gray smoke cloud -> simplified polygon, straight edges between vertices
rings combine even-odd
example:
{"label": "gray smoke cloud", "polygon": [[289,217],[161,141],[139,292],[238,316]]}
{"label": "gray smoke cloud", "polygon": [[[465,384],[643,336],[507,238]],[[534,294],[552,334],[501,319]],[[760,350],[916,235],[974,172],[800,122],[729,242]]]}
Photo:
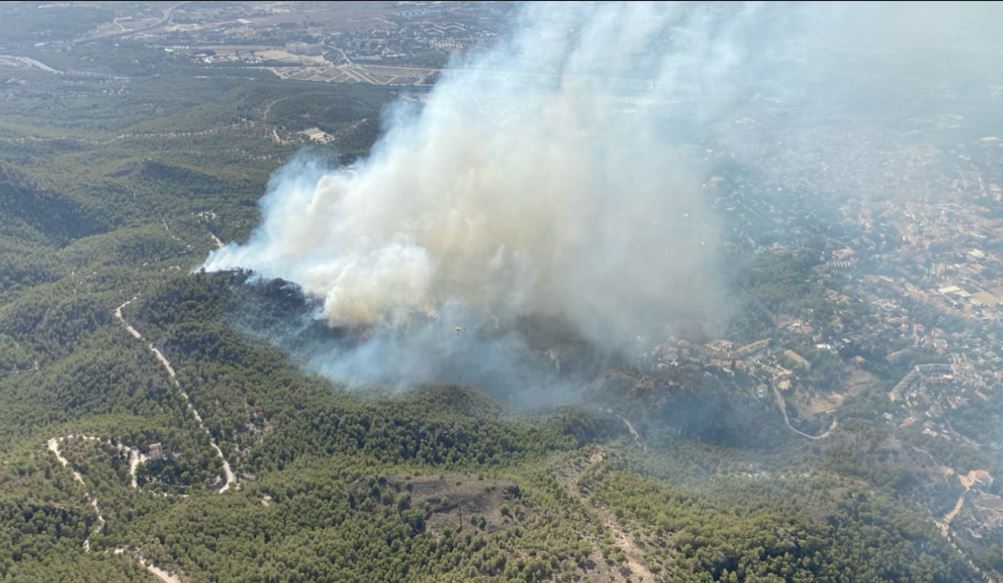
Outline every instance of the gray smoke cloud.
{"label": "gray smoke cloud", "polygon": [[[862,96],[895,101],[896,88],[857,76],[863,62],[909,73],[931,62],[931,39],[950,40],[935,24],[944,12],[954,25],[986,26],[980,16],[929,5],[905,12],[890,6],[659,4],[532,4],[522,9],[508,41],[454,63],[420,107],[405,101],[387,112],[386,130],[367,159],[349,168],[330,168],[309,156],[295,159],[274,176],[261,203],[263,221],[246,243],[214,251],[203,265],[207,270],[250,269],[262,277],[288,279],[321,304],[320,316],[334,329],[367,329],[354,345],[313,349],[306,357],[312,367],[342,381],[404,383],[449,380],[523,386],[558,364],[553,356],[534,354],[518,323],[530,318],[553,319],[603,349],[628,351],[684,329],[718,330],[730,311],[719,244],[720,223],[704,184],[710,176],[708,135],[740,157],[758,148],[760,127],[731,127],[730,120],[757,114],[781,100],[787,104],[786,123],[817,116],[836,106],[852,107]],[[876,24],[897,16],[906,26]]]}
{"label": "gray smoke cloud", "polygon": [[[531,8],[525,17],[528,27],[513,41],[447,74],[419,113],[403,108],[395,111],[386,134],[367,161],[349,170],[326,170],[299,160],[277,175],[262,206],[266,220],[247,245],[216,251],[205,264],[208,269],[248,267],[267,277],[280,277],[299,283],[307,293],[324,298],[324,313],[332,326],[398,325],[417,315],[434,316],[445,303],[457,303],[500,319],[537,314],[567,318],[596,341],[661,331],[679,315],[711,312],[717,305],[713,246],[714,224],[701,193],[694,163],[662,136],[649,109],[627,107],[617,92],[668,80],[625,77],[634,60],[643,57],[666,15],[653,5],[594,8],[585,20],[572,8],[546,7],[548,18]],[[658,86],[632,93],[643,98],[662,91]],[[662,63],[647,63],[645,74]]]}

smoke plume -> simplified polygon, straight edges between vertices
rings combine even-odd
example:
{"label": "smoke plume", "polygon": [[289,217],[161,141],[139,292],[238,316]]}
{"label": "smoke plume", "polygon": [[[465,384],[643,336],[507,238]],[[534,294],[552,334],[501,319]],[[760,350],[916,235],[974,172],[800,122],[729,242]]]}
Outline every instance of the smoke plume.
{"label": "smoke plume", "polygon": [[318,347],[305,357],[313,368],[347,381],[403,383],[442,380],[524,386],[538,376],[525,372],[559,367],[558,359],[533,352],[519,323],[534,319],[559,322],[598,348],[627,351],[680,330],[718,326],[728,315],[718,224],[707,189],[710,132],[740,155],[756,149],[756,138],[722,122],[761,109],[764,97],[792,104],[789,119],[816,114],[835,102],[850,103],[837,81],[860,67],[828,45],[860,46],[876,54],[909,44],[864,24],[891,11],[796,5],[531,4],[520,11],[511,37],[480,53],[455,61],[421,105],[405,100],[386,112],[385,132],[365,161],[337,169],[305,156],[293,160],[274,176],[261,203],[263,221],[246,243],[214,251],[204,265],[209,270],[249,268],[262,277],[290,280],[321,305],[321,317],[334,329],[366,330],[354,344]]}
{"label": "smoke plume", "polygon": [[323,302],[323,315],[331,327],[367,327],[396,331],[389,336],[379,333],[352,352],[368,363],[334,354],[317,366],[348,378],[365,378],[369,363],[383,361],[384,376],[405,378],[428,362],[503,360],[509,365],[521,342],[510,331],[488,341],[488,350],[456,359],[456,336],[494,326],[505,329],[518,318],[539,316],[563,320],[593,342],[612,347],[637,337],[662,337],[681,322],[706,321],[721,307],[715,255],[715,222],[701,193],[699,161],[671,140],[647,101],[660,98],[670,80],[651,76],[669,68],[666,77],[687,73],[693,82],[716,73],[649,54],[673,15],[654,5],[592,7],[531,9],[522,16],[522,34],[487,53],[453,66],[418,109],[400,106],[389,113],[387,130],[367,160],[351,168],[329,168],[313,158],[297,158],[275,175],[261,204],[264,220],[247,244],[214,251],[205,264],[207,269],[249,268],[264,277],[289,279]]}

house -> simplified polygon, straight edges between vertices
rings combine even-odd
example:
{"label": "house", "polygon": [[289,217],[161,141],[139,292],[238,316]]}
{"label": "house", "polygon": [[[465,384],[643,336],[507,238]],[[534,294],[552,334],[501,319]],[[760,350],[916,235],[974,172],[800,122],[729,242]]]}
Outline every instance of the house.
{"label": "house", "polygon": [[793,365],[809,370],[811,369],[811,363],[806,359],[795,351],[790,349],[786,349],[783,354]]}
{"label": "house", "polygon": [[993,479],[990,473],[984,469],[977,469],[970,472],[969,477],[972,482],[972,487],[979,488],[983,488],[981,489],[992,487]]}

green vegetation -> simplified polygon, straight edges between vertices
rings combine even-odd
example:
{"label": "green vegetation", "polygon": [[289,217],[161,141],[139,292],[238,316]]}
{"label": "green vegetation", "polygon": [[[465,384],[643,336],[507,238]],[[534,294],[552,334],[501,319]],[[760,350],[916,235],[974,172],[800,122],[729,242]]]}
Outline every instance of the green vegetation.
{"label": "green vegetation", "polygon": [[[427,386],[402,394],[380,387],[357,394],[300,370],[288,356],[246,331],[250,321],[266,328],[291,310],[277,286],[245,286],[243,274],[193,274],[214,244],[210,233],[225,241],[244,238],[259,219],[256,204],[271,174],[299,147],[286,138],[314,125],[336,136],[335,144],[315,150],[335,162],[364,154],[376,139],[382,107],[396,96],[382,88],[287,84],[234,68],[199,80],[171,57],[124,43],[98,67],[100,43],[71,52],[40,46],[37,56],[60,70],[103,70],[104,78],[82,78],[21,68],[0,71],[0,247],[0,579],[18,581],[153,581],[137,559],[139,555],[189,581],[563,581],[622,578],[631,551],[612,536],[604,512],[628,532],[655,577],[678,581],[963,580],[972,576],[968,566],[906,501],[916,495],[940,512],[958,492],[945,482],[929,488],[913,465],[889,463],[872,418],[861,414],[853,437],[808,446],[785,429],[772,401],[753,398],[749,378],[691,365],[660,373],[644,391],[623,379],[605,379],[588,394],[619,409],[583,406],[530,413],[511,412],[492,396],[469,386]],[[786,313],[822,325],[835,311],[805,257],[784,257],[750,267],[743,289],[755,306],[740,333],[754,340],[762,319]],[[101,9],[58,8],[58,26],[43,34],[25,13],[4,22],[18,42],[72,36],[105,16]],[[822,387],[841,383],[844,372],[793,335],[788,340],[817,366],[801,381]],[[237,474],[240,486],[220,494],[223,469],[210,438]],[[188,403],[150,350],[153,346],[169,359]],[[115,308],[138,295],[122,314],[144,337],[132,337],[114,315]],[[128,448],[151,456],[130,474]],[[64,468],[46,443],[54,437],[69,465]],[[635,420],[641,449],[619,413]],[[978,415],[966,421],[973,427],[995,431]],[[102,528],[87,496],[100,501]],[[188,407],[189,401],[204,422],[205,432]],[[606,461],[588,461],[600,450]]]}
{"label": "green vegetation", "polygon": [[112,20],[112,11],[96,6],[85,6],[69,4],[49,4],[43,7],[33,3],[12,3],[0,9],[0,36],[5,43],[29,45],[41,42],[64,41],[74,38],[102,23]]}
{"label": "green vegetation", "polygon": [[[969,575],[967,568],[944,540],[939,539],[931,527],[901,503],[838,479],[787,475],[746,478],[738,476],[701,488],[666,485],[638,475],[627,466],[610,464],[597,467],[583,480],[595,499],[648,535],[645,540],[646,556],[679,581],[832,581],[855,580],[878,581],[957,581]],[[861,553],[867,547],[873,552]]]}

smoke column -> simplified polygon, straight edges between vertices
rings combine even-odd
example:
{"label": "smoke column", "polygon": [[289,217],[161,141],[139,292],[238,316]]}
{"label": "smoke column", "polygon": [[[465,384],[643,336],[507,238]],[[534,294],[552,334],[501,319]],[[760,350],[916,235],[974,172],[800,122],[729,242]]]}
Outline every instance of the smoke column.
{"label": "smoke column", "polygon": [[[517,37],[448,71],[419,110],[402,104],[388,113],[387,129],[367,160],[349,169],[331,169],[312,159],[296,159],[275,175],[261,204],[264,220],[245,245],[231,245],[212,253],[204,265],[209,270],[248,268],[263,277],[289,279],[323,302],[323,316],[331,327],[372,327],[378,331],[348,359],[340,352],[319,358],[318,368],[336,370],[332,375],[371,380],[427,380],[413,369],[431,366],[441,376],[442,360],[510,362],[521,341],[510,334],[478,339],[475,354],[458,354],[443,345],[475,342],[467,335],[488,326],[504,328],[519,318],[541,316],[568,322],[578,333],[601,345],[615,347],[639,337],[662,337],[681,321],[708,321],[721,305],[715,251],[715,223],[701,192],[699,162],[669,140],[648,102],[663,101],[672,77],[690,76],[689,83],[716,73],[682,62],[660,78],[669,58],[650,52],[678,13],[657,5],[592,6],[528,8],[521,16]],[[366,370],[382,361],[384,369],[403,366],[405,370],[368,376]]]}
{"label": "smoke column", "polygon": [[[894,10],[801,5],[531,4],[520,11],[510,38],[483,52],[454,62],[421,106],[403,102],[386,112],[386,129],[367,160],[348,168],[332,168],[300,156],[275,174],[260,205],[264,219],[246,243],[214,251],[205,262],[206,270],[251,269],[261,277],[290,280],[321,305],[320,315],[332,329],[367,329],[354,346],[316,348],[305,357],[313,368],[348,383],[456,381],[508,386],[533,384],[534,370],[553,366],[529,350],[515,323],[536,318],[557,320],[601,348],[620,351],[659,340],[680,329],[720,324],[728,312],[718,240],[719,224],[706,191],[708,150],[702,136],[723,119],[748,114],[766,93],[787,100],[794,120],[844,98],[841,74],[861,68],[859,62],[842,63],[816,46],[841,43],[879,53],[890,47],[908,50],[909,39],[863,25]],[[718,137],[739,152],[755,150],[754,136],[723,132]],[[910,26],[929,26],[938,20],[914,14]]]}

